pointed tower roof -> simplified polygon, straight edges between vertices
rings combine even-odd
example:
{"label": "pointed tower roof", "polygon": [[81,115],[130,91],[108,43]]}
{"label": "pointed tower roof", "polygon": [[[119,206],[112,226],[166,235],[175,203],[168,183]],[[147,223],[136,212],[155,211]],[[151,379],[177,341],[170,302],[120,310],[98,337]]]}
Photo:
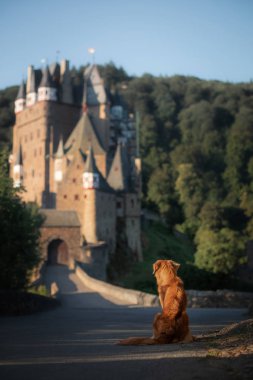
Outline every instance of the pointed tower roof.
{"label": "pointed tower roof", "polygon": [[104,155],[105,151],[101,144],[97,133],[95,128],[92,124],[90,119],[87,113],[83,113],[77,124],[67,141],[64,148],[70,153],[74,151],[79,149],[84,153],[88,150],[91,145],[93,149],[95,155]]}
{"label": "pointed tower roof", "polygon": [[64,152],[63,139],[61,135],[59,142],[58,148],[56,154],[55,153],[55,158],[62,158],[64,156]]}
{"label": "pointed tower roof", "polygon": [[84,171],[88,173],[98,173],[99,175],[99,172],[97,168],[94,156],[92,147],[90,145],[89,150],[86,162]]}
{"label": "pointed tower roof", "polygon": [[15,165],[19,165],[21,166],[23,165],[23,161],[22,148],[20,143],[19,146],[15,162]]}
{"label": "pointed tower roof", "polygon": [[118,143],[115,155],[112,164],[107,180],[108,184],[115,190],[120,191],[127,191],[129,190],[129,186],[130,170],[129,163],[127,157],[126,146],[121,143]]}
{"label": "pointed tower roof", "polygon": [[114,190],[109,186],[107,182],[98,169],[96,165],[96,161],[94,156],[92,147],[90,145],[89,149],[85,165],[84,173],[89,173],[98,175],[99,179],[99,184],[98,189],[102,191],[109,192],[114,192]]}
{"label": "pointed tower roof", "polygon": [[96,65],[92,65],[87,67],[84,73],[84,84],[86,84],[87,88],[87,98],[86,96],[87,105],[94,106],[101,104],[105,104],[107,101],[107,96],[103,81],[99,73],[98,69]]}
{"label": "pointed tower roof", "polygon": [[31,73],[30,89],[30,93],[36,92],[36,86],[35,73],[33,69]]}
{"label": "pointed tower roof", "polygon": [[16,99],[25,99],[26,97],[26,90],[24,81],[22,79],[21,85],[20,85]]}
{"label": "pointed tower roof", "polygon": [[54,87],[53,85],[51,76],[49,70],[48,65],[47,65],[43,72],[42,80],[41,81],[39,87]]}

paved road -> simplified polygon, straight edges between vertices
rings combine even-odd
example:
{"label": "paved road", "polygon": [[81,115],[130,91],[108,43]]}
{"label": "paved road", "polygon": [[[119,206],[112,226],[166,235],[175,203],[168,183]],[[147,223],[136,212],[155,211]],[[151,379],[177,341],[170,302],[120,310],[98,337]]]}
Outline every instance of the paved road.
{"label": "paved road", "polygon": [[[62,306],[54,310],[23,317],[0,318],[0,380],[7,380],[52,380],[98,380],[173,379],[200,379],[213,378],[225,380],[232,378],[228,367],[219,364],[207,363],[206,351],[201,343],[182,345],[124,347],[115,345],[118,339],[133,336],[150,336],[153,316],[159,308],[146,308],[114,304],[113,300],[105,300],[101,295],[92,292],[85,288],[76,276],[64,267],[50,267],[47,276],[48,283],[56,278],[61,294]],[[197,334],[206,331],[219,329],[227,324],[244,319],[245,309],[190,309],[189,314],[193,333]]]}

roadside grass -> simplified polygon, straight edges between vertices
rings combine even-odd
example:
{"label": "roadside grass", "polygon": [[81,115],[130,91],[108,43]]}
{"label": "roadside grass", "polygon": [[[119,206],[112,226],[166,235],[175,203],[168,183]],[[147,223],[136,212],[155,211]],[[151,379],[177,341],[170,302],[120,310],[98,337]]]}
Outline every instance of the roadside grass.
{"label": "roadside grass", "polygon": [[125,272],[122,268],[119,275],[114,283],[123,287],[143,291],[148,293],[157,294],[157,289],[155,279],[152,274],[154,262],[159,259],[173,259],[181,265],[177,273],[182,279],[184,283],[185,289],[206,290],[229,289],[241,291],[253,291],[253,286],[244,282],[240,279],[232,275],[225,275],[222,273],[213,273],[197,267],[194,262],[194,258],[195,248],[192,242],[183,235],[179,233],[173,234],[163,225],[158,223],[153,223],[143,229],[142,234],[143,262],[135,262],[126,267]]}
{"label": "roadside grass", "polygon": [[50,294],[48,290],[44,284],[39,284],[41,285],[35,286],[30,287],[27,289],[28,293],[37,294],[43,296],[51,297],[50,296]]}
{"label": "roadside grass", "polygon": [[154,262],[159,259],[172,259],[183,265],[187,263],[192,264],[194,260],[194,247],[190,241],[182,237],[177,237],[169,233],[166,227],[161,224],[155,223],[143,229],[142,234],[143,262],[132,264],[130,271],[119,279],[117,283],[121,286],[156,294],[157,293],[155,280],[152,274]]}

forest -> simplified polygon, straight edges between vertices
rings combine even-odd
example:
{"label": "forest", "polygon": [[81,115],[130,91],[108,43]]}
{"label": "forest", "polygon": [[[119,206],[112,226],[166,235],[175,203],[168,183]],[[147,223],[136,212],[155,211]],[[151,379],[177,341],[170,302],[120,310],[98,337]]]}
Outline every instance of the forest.
{"label": "forest", "polygon": [[[151,209],[159,213],[171,231],[177,231],[188,236],[195,244],[195,264],[198,268],[219,274],[232,274],[238,266],[246,262],[245,249],[247,241],[253,238],[253,83],[242,83],[236,84],[217,81],[209,81],[187,76],[157,77],[147,74],[140,77],[130,77],[122,67],[116,67],[112,62],[99,68],[107,87],[115,97],[121,97],[129,112],[139,116],[140,124],[140,152],[143,168],[143,193],[142,197],[143,207]],[[14,86],[0,91],[0,148],[6,145],[11,147],[11,127],[14,123],[13,103],[18,87]],[[72,68],[72,74],[75,81],[81,78],[83,68]]]}

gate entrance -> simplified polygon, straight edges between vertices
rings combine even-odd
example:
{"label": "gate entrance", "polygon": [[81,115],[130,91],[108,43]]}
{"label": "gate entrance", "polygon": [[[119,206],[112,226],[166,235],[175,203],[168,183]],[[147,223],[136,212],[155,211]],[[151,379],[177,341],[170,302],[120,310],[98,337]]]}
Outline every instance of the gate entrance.
{"label": "gate entrance", "polygon": [[59,239],[54,239],[56,240],[51,241],[48,246],[48,251],[47,253],[48,261],[47,261],[49,265],[54,265],[59,264],[68,265],[69,263],[69,256],[67,244],[63,240]]}

